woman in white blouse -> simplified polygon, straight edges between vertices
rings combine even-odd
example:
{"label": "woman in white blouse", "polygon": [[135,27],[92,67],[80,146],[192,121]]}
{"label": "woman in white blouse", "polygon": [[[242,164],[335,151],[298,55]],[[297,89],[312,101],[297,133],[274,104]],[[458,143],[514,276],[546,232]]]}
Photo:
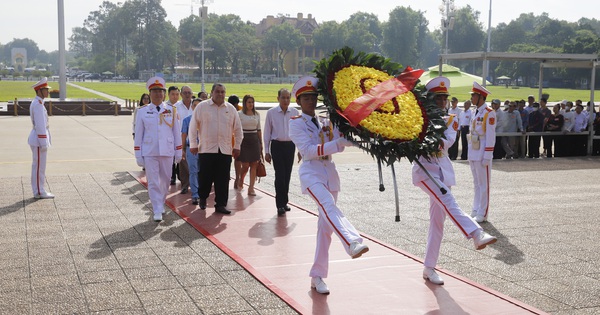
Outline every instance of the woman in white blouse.
{"label": "woman in white blouse", "polygon": [[239,112],[238,111],[244,135],[241,145],[240,155],[237,160],[242,163],[241,171],[239,181],[239,186],[243,185],[246,174],[250,169],[250,180],[247,194],[250,196],[255,196],[254,186],[256,179],[256,172],[259,160],[262,158],[262,140],[260,117],[259,113],[255,109],[254,105],[255,101],[253,95],[245,95],[242,102],[242,108]]}

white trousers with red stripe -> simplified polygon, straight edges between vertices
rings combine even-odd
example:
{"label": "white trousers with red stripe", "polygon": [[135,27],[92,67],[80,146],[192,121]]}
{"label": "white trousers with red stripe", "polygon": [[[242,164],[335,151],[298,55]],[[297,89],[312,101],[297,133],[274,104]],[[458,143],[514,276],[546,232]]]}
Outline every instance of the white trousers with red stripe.
{"label": "white trousers with red stripe", "polygon": [[469,161],[470,167],[472,172],[474,187],[474,192],[473,211],[477,213],[477,215],[487,217],[489,208],[489,198],[492,160],[488,166],[483,166],[481,161]]}
{"label": "white trousers with red stripe", "polygon": [[153,209],[153,213],[157,214],[163,211],[169,188],[172,171],[173,157],[165,156],[144,156],[144,164],[148,186],[148,193]]}
{"label": "white trousers with red stripe", "polygon": [[45,186],[45,182],[46,178],[45,174],[46,168],[47,151],[42,151],[39,146],[30,146],[32,153],[32,163],[31,182],[32,190],[34,195],[42,195],[46,193]]}
{"label": "white trousers with red stripe", "polygon": [[474,219],[463,212],[457,203],[454,197],[447,186],[440,182],[441,186],[448,190],[445,195],[441,193],[439,188],[429,179],[417,183],[417,186],[429,195],[430,199],[430,223],[426,250],[424,266],[428,268],[433,268],[437,265],[444,228],[444,222],[447,215],[467,239],[471,238],[471,234],[475,231],[481,228]]}
{"label": "white trousers with red stripe", "polygon": [[311,185],[307,190],[309,194],[315,201],[318,207],[319,216],[318,218],[317,241],[314,262],[309,274],[312,277],[319,277],[326,278],[328,275],[329,249],[332,237],[331,236],[333,232],[338,236],[347,253],[350,254],[350,243],[355,242],[363,243],[363,239],[355,228],[348,220],[336,205],[337,197],[338,192],[331,192],[321,183]]}

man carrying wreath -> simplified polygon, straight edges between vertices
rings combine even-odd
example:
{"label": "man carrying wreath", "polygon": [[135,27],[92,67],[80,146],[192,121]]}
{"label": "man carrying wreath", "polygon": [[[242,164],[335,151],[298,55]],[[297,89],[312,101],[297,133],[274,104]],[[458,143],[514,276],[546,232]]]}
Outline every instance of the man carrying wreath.
{"label": "man carrying wreath", "polygon": [[329,290],[323,279],[327,277],[329,257],[328,253],[331,241],[331,236],[334,232],[341,241],[347,253],[353,258],[358,258],[369,250],[367,246],[362,244],[363,240],[359,233],[343,214],[341,210],[336,206],[337,196],[340,189],[340,181],[335,165],[332,160],[332,154],[343,152],[346,146],[353,146],[352,142],[340,136],[342,134],[327,120],[322,120],[317,117],[315,111],[317,103],[317,90],[318,78],[304,76],[295,84],[291,93],[295,95],[297,104],[301,106],[302,114],[289,120],[289,134],[290,138],[298,149],[303,161],[299,169],[299,175],[303,194],[309,194],[317,205],[319,214],[317,234],[317,244],[313,266],[310,271],[311,281],[311,288],[322,294],[329,294]]}
{"label": "man carrying wreath", "polygon": [[[455,176],[451,161],[448,155],[448,150],[456,140],[456,134],[459,127],[456,115],[444,116],[447,126],[440,147],[440,151],[436,156],[420,157],[417,163],[413,163],[412,176],[413,184],[423,190],[430,198],[430,223],[424,263],[423,278],[435,284],[442,285],[445,281],[436,273],[435,268],[439,255],[446,216],[447,214],[467,239],[473,238],[475,249],[479,250],[484,248],[488,245],[496,242],[496,238],[484,232],[475,220],[462,211],[451,192],[449,187],[455,184]],[[429,81],[426,85],[428,93],[427,97],[432,98],[440,110],[444,109],[449,94],[448,89],[450,82],[446,77],[438,77]],[[442,193],[438,185],[448,192]]]}

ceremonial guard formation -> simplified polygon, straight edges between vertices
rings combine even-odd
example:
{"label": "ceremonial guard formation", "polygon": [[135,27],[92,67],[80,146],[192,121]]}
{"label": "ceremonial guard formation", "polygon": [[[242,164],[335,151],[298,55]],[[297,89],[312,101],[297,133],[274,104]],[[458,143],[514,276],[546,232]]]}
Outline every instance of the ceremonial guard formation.
{"label": "ceremonial guard formation", "polygon": [[[430,198],[430,223],[424,265],[423,278],[435,284],[444,284],[443,279],[436,273],[435,268],[438,261],[446,216],[448,215],[464,236],[468,239],[472,238],[476,249],[479,250],[484,248],[488,245],[496,242],[496,238],[484,232],[475,220],[462,211],[450,191],[450,187],[455,185],[455,176],[451,160],[448,155],[448,150],[456,140],[456,134],[460,126],[455,115],[444,116],[447,128],[442,139],[441,150],[437,156],[432,156],[428,159],[424,157],[418,158],[422,168],[417,163],[413,163],[412,176],[413,184],[423,190]],[[438,107],[443,109],[449,94],[448,89],[451,82],[445,77],[438,77],[429,81],[426,85],[429,95],[433,97]],[[438,185],[446,190],[446,194],[442,193]],[[433,182],[429,175],[438,182]]]}
{"label": "ceremonial guard formation", "polygon": [[471,120],[470,135],[468,146],[468,158],[473,177],[474,187],[474,195],[473,210],[471,215],[479,223],[487,221],[489,210],[489,202],[490,184],[492,161],[496,138],[495,126],[496,122],[496,112],[486,104],[486,97],[491,93],[479,84],[474,82],[471,93],[471,102],[477,108]]}
{"label": "ceremonial guard formation", "polygon": [[28,143],[32,151],[32,161],[31,184],[34,198],[39,199],[49,199],[54,198],[54,195],[45,189],[45,182],[46,178],[45,174],[47,155],[47,151],[51,144],[51,138],[49,128],[49,124],[47,111],[44,105],[44,99],[48,96],[50,87],[48,85],[46,76],[32,86],[37,95],[30,104],[30,117],[33,126],[28,138]]}
{"label": "ceremonial guard formation", "polygon": [[153,220],[160,223],[165,210],[164,206],[170,183],[173,163],[179,163],[182,158],[182,141],[180,133],[181,129],[177,117],[177,113],[174,107],[163,103],[166,91],[164,78],[154,77],[147,81],[146,86],[150,93],[151,103],[139,109],[136,118],[134,144],[134,150],[137,164],[145,168],[148,185],[148,191],[153,210]]}
{"label": "ceremonial guard formation", "polygon": [[316,78],[305,76],[295,83],[292,92],[295,96],[297,104],[301,106],[302,111],[301,115],[293,117],[289,123],[289,135],[302,157],[302,163],[299,169],[299,174],[302,192],[309,195],[317,203],[319,215],[317,233],[317,242],[314,262],[310,271],[311,287],[321,294],[329,294],[329,290],[323,279],[328,276],[329,250],[332,232],[336,234],[341,241],[347,253],[353,258],[357,258],[369,250],[367,246],[362,244],[363,240],[359,233],[343,214],[336,204],[338,192],[340,191],[340,181],[335,165],[332,160],[332,154],[342,152],[346,146],[352,146],[352,142],[340,136],[340,132],[330,124],[328,120],[322,120],[317,117],[315,112],[318,93],[316,87],[318,82]]}

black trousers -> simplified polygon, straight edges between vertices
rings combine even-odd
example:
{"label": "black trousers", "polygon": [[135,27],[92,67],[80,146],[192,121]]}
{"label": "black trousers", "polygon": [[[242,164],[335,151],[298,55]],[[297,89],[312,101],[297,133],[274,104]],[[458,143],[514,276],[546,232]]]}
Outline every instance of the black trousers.
{"label": "black trousers", "polygon": [[288,196],[290,180],[294,162],[295,146],[293,142],[289,141],[281,141],[271,140],[271,145],[270,149],[273,165],[275,172],[275,179],[274,183],[276,195],[276,207],[278,208],[285,207],[289,201]]}
{"label": "black trousers", "polygon": [[460,130],[459,130],[456,135],[456,138],[453,144],[448,150],[449,158],[452,160],[456,160],[458,155],[458,146],[460,138]]}
{"label": "black trousers", "polygon": [[210,193],[212,186],[214,182],[215,202],[215,207],[226,207],[228,200],[228,198],[231,162],[232,162],[232,156],[219,153],[204,153],[198,154],[199,174],[199,199],[207,199]]}
{"label": "black trousers", "polygon": [[469,127],[468,125],[466,126],[461,126],[460,133],[462,150],[461,153],[461,160],[467,160],[468,158],[468,139],[467,139],[469,132]]}
{"label": "black trousers", "polygon": [[538,158],[540,157],[539,148],[540,148],[541,136],[529,136],[528,146],[529,158]]}

